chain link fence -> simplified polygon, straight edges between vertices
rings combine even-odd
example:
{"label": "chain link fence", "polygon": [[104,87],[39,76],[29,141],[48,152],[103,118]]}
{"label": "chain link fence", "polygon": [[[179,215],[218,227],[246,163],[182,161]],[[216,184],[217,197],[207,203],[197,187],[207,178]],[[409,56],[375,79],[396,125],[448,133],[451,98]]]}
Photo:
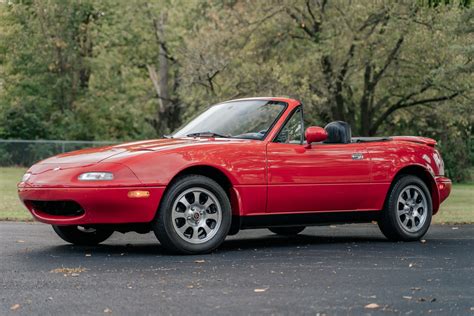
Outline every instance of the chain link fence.
{"label": "chain link fence", "polygon": [[19,166],[28,167],[40,160],[62,153],[86,148],[95,147],[117,144],[119,142],[105,141],[77,141],[55,140],[10,140],[0,139],[0,166]]}

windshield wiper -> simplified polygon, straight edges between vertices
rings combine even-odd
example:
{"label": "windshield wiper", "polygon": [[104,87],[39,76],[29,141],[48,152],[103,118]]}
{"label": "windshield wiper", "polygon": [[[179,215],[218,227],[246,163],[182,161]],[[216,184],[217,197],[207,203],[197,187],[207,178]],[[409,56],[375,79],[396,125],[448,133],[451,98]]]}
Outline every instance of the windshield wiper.
{"label": "windshield wiper", "polygon": [[229,135],[224,135],[208,131],[209,132],[200,132],[192,133],[185,135],[188,137],[215,137],[225,138],[229,138],[233,137]]}

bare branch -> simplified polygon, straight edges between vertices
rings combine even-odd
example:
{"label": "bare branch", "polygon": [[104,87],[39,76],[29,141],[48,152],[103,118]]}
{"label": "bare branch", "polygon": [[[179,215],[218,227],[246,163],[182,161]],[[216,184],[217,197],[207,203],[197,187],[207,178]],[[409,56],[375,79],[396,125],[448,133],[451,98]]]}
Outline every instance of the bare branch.
{"label": "bare branch", "polygon": [[313,12],[311,7],[310,0],[306,0],[306,6],[307,10],[313,21],[313,31],[316,33],[320,32],[321,24],[321,22],[317,20]]}
{"label": "bare branch", "polygon": [[[406,102],[410,97],[410,95],[389,107],[372,125],[370,129],[372,135],[375,133],[380,125],[394,112],[400,109],[414,106],[418,105],[422,105],[432,103],[436,103],[444,101],[453,99],[462,94],[459,90],[457,92],[447,95],[440,96],[417,100],[414,100],[410,102]],[[416,92],[409,95],[420,94],[420,92]]]}
{"label": "bare branch", "polygon": [[378,82],[382,77],[385,72],[390,65],[395,59],[399,52],[401,47],[404,40],[404,36],[401,36],[396,43],[394,47],[389,54],[385,63],[383,67],[379,71],[375,73],[371,84],[374,88],[376,86]]}
{"label": "bare branch", "polygon": [[316,33],[315,33],[310,29],[307,26],[304,22],[305,21],[297,16],[297,15],[292,12],[288,10],[286,12],[299,26],[309,37],[316,41],[319,39]]}
{"label": "bare branch", "polygon": [[348,51],[346,55],[346,58],[340,69],[338,77],[338,81],[340,82],[344,81],[346,75],[348,70],[350,61],[354,55],[355,48],[355,44],[353,42],[350,46]]}
{"label": "bare branch", "polygon": [[321,7],[321,11],[324,15],[325,12],[325,8],[328,2],[328,0],[322,0],[320,7]]}

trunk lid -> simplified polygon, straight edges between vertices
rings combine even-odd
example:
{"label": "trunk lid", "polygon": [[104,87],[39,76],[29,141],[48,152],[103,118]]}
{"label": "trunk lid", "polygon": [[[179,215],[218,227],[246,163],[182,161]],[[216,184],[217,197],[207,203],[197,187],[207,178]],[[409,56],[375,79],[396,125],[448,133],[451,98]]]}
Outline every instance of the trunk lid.
{"label": "trunk lid", "polygon": [[391,138],[396,141],[405,141],[417,143],[426,145],[431,147],[435,147],[436,143],[437,144],[436,140],[430,138],[417,136],[392,136]]}

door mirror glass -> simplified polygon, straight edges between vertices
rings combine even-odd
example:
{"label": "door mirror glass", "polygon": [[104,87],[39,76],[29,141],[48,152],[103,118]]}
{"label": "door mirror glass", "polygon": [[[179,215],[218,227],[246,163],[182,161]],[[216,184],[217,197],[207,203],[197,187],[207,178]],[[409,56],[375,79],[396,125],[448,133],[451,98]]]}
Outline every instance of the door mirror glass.
{"label": "door mirror glass", "polygon": [[305,135],[308,146],[309,148],[311,145],[311,143],[316,142],[321,142],[327,139],[327,134],[324,128],[316,126],[311,126],[306,129]]}

